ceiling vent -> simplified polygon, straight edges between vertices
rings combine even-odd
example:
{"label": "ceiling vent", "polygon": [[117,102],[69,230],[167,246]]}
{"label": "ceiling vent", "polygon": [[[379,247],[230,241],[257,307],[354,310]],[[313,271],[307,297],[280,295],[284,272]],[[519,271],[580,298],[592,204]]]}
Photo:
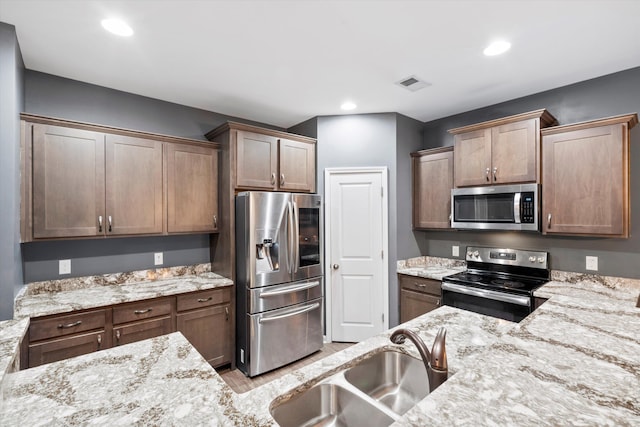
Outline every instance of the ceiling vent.
{"label": "ceiling vent", "polygon": [[414,92],[429,86],[431,86],[431,84],[424,81],[420,79],[414,75],[402,79],[395,83],[398,85],[410,91]]}

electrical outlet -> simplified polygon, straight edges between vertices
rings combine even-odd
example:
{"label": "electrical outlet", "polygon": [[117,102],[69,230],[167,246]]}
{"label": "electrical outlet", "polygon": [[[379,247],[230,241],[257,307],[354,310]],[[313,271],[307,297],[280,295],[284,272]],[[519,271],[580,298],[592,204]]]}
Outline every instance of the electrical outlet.
{"label": "electrical outlet", "polygon": [[586,270],[598,271],[598,257],[596,256],[586,256]]}
{"label": "electrical outlet", "polygon": [[71,272],[71,261],[70,259],[66,259],[64,260],[59,260],[59,275],[70,274]]}
{"label": "electrical outlet", "polygon": [[159,253],[154,253],[154,265],[162,265],[163,263],[163,253],[161,252],[157,252]]}
{"label": "electrical outlet", "polygon": [[459,246],[452,246],[452,256],[457,257],[459,256]]}

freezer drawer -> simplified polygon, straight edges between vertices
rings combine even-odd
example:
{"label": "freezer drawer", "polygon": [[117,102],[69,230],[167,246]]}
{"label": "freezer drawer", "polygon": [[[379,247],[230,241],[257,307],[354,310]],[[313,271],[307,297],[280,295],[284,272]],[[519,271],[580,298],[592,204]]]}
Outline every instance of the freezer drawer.
{"label": "freezer drawer", "polygon": [[322,315],[322,297],[308,302],[264,313],[251,315],[247,314],[250,339],[245,373],[249,376],[254,376],[285,365],[310,354],[322,348],[323,342],[321,315]]}
{"label": "freezer drawer", "polygon": [[247,294],[248,298],[247,304],[248,308],[248,313],[254,314],[298,304],[322,297],[322,277],[318,277],[310,280],[289,283],[281,285],[276,285],[248,290]]}

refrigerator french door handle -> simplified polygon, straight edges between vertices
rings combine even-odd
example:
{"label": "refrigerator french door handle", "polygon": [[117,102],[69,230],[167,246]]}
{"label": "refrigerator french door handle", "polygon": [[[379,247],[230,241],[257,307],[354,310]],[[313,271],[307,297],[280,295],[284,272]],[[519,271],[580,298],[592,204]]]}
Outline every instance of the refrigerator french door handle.
{"label": "refrigerator french door handle", "polygon": [[293,265],[294,259],[293,261],[294,249],[294,217],[293,206],[292,202],[287,202],[288,220],[288,228],[287,233],[289,249],[288,252],[289,261],[288,270],[289,274],[293,274]]}
{"label": "refrigerator french door handle", "polygon": [[294,200],[293,202],[294,228],[295,232],[294,237],[294,254],[293,273],[297,272],[299,268],[300,235],[299,222],[299,212],[297,204]]}
{"label": "refrigerator french door handle", "polygon": [[296,292],[313,288],[320,285],[319,281],[315,281],[299,285],[293,286],[281,289],[276,291],[264,292],[260,293],[260,298],[265,298],[277,296]]}
{"label": "refrigerator french door handle", "polygon": [[280,315],[273,316],[267,317],[266,316],[259,319],[260,324],[283,319],[305,313],[317,309],[320,305],[318,302],[313,304],[305,307],[299,310]]}

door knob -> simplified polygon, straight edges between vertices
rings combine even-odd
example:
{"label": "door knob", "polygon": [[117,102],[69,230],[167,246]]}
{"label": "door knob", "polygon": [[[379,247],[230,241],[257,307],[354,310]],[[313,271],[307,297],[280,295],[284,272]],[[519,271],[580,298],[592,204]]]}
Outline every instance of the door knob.
{"label": "door knob", "polygon": [[334,264],[333,263],[332,268],[335,270],[339,269],[339,264]]}

